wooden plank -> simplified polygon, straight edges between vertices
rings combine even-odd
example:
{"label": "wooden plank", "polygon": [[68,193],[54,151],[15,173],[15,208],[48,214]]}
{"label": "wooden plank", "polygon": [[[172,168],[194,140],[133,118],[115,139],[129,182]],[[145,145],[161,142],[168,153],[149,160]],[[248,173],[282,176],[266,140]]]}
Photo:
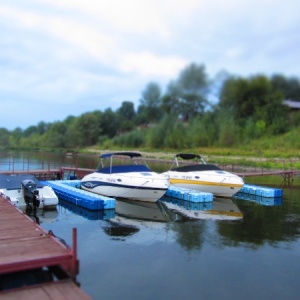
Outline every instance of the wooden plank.
{"label": "wooden plank", "polygon": [[71,269],[73,256],[72,251],[52,236],[48,235],[43,229],[30,218],[15,207],[4,198],[0,196],[0,224],[1,228],[0,235],[0,273],[2,274],[15,271],[30,269],[46,266],[61,265],[67,266]]}
{"label": "wooden plank", "polygon": [[68,280],[63,281],[41,284],[43,285],[29,286],[16,290],[10,291],[0,292],[0,300],[30,300],[34,299],[53,300],[61,299],[62,300],[91,300],[92,298],[90,297],[72,281]]}
{"label": "wooden plank", "polygon": [[2,199],[1,203],[1,208],[0,229],[1,227],[0,235],[0,239],[2,243],[7,239],[16,239],[21,238],[25,236],[30,237],[36,237],[44,234],[44,231],[39,228],[36,223],[25,215],[19,210],[12,205],[6,200]]}
{"label": "wooden plank", "polygon": [[[21,211],[15,207],[6,199],[0,196],[0,274],[4,274],[14,272],[28,270],[33,270],[40,267],[47,267],[59,265],[69,271],[70,275],[74,276],[74,261],[76,264],[76,255],[67,247],[54,237],[48,234],[35,222]],[[82,299],[91,300],[72,280],[47,283],[25,287],[18,289],[0,292],[0,300],[10,300],[14,299],[18,300],[45,299],[53,300],[60,299],[80,300]]]}
{"label": "wooden plank", "polygon": [[33,228],[23,227],[16,226],[15,228],[3,228],[0,222],[0,229],[1,227],[0,236],[0,242],[3,243],[5,243],[7,239],[8,240],[15,239],[13,240],[20,239],[21,239],[25,237],[29,238],[30,237],[39,237],[42,235],[44,235],[44,233],[43,233],[37,229]]}
{"label": "wooden plank", "polygon": [[55,264],[51,262],[57,261],[58,258],[64,260],[70,258],[71,260],[71,252],[66,250],[58,244],[53,241],[49,236],[40,236],[38,237],[26,237],[13,239],[7,239],[5,243],[0,243],[0,263],[1,269],[8,265],[13,264],[28,264],[35,261],[40,261],[39,267],[40,266],[48,265],[46,263]]}
{"label": "wooden plank", "polygon": [[2,215],[1,213],[0,225],[1,231],[5,231],[14,228],[12,229],[20,230],[26,226],[28,227],[35,228],[35,224],[36,223],[32,222],[31,227],[28,223],[28,220],[24,219],[26,218],[21,218],[16,222],[7,222],[7,220],[3,220]]}

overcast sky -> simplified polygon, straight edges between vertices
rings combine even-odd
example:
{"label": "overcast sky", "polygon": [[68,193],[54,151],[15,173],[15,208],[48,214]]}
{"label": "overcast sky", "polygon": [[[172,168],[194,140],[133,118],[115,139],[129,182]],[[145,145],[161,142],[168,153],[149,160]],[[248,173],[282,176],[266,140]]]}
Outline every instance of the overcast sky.
{"label": "overcast sky", "polygon": [[163,90],[170,81],[177,78],[181,70],[192,62],[205,65],[208,76],[211,80],[219,71],[224,70],[231,74],[246,76],[258,74],[271,75],[277,72],[288,77],[299,76],[300,60],[300,0],[274,0],[125,0],[0,0],[0,88],[1,110],[0,126],[12,130],[18,127],[24,129],[41,121],[48,122],[63,121],[68,115],[78,116],[86,112],[111,108],[115,110],[120,107],[123,101],[133,101],[137,109],[141,93],[149,82],[158,82]]}

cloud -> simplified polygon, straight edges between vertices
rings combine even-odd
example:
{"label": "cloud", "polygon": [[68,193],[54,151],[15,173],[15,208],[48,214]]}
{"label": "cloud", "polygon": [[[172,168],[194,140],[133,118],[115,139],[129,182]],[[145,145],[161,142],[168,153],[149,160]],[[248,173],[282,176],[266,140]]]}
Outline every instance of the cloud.
{"label": "cloud", "polygon": [[[9,110],[17,108],[24,112],[32,104],[31,111],[47,107],[47,117],[42,110],[35,115],[49,120],[57,120],[58,114],[53,112],[59,110],[59,115],[79,114],[88,110],[120,107],[122,101],[129,100],[138,105],[141,93],[150,81],[158,82],[163,88],[172,80],[178,77],[179,72],[187,65],[193,62],[205,65],[211,77],[223,68],[230,73],[246,76],[258,72],[267,74],[282,73],[289,75],[299,74],[296,62],[299,58],[300,37],[299,3],[295,0],[288,0],[288,3],[275,0],[229,1],[203,0],[143,0],[113,1],[93,0],[46,0],[4,1],[0,5],[0,99],[6,105],[9,100],[11,105],[3,108]],[[12,118],[1,121],[9,128],[16,126],[28,126],[34,124],[24,117],[12,122]]]}
{"label": "cloud", "polygon": [[188,61],[183,59],[179,57],[166,56],[166,57],[156,55],[152,53],[148,53],[131,53],[124,57],[121,61],[120,66],[121,70],[125,73],[131,72],[135,72],[144,76],[147,76],[155,78],[160,77],[171,77],[188,64]]}

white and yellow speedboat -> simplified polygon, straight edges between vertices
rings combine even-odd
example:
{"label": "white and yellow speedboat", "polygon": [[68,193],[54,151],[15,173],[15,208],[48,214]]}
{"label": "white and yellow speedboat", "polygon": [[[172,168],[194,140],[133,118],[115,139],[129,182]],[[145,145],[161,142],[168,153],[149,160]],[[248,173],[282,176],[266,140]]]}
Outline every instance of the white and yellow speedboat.
{"label": "white and yellow speedboat", "polygon": [[[170,184],[178,187],[212,193],[214,196],[225,197],[231,197],[239,191],[244,186],[244,182],[242,178],[232,173],[222,170],[214,164],[207,164],[201,156],[196,154],[175,154],[175,168],[171,168],[169,171],[162,173],[168,177]],[[178,158],[185,160],[197,160],[197,164],[187,164],[180,166]]]}

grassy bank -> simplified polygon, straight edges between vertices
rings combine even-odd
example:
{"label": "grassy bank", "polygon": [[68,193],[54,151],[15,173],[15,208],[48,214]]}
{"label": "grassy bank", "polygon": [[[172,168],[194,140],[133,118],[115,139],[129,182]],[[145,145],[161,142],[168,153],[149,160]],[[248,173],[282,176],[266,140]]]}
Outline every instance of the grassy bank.
{"label": "grassy bank", "polygon": [[144,157],[151,159],[156,159],[173,160],[175,153],[196,153],[202,155],[207,162],[222,165],[231,165],[257,168],[272,169],[286,169],[284,170],[296,169],[300,170],[300,157],[298,149],[287,151],[270,150],[266,151],[261,151],[245,149],[229,148],[208,148],[186,149],[182,149],[175,151],[171,149],[159,150],[148,149],[144,148],[134,149],[101,149],[98,147],[94,147],[83,150],[84,152],[95,153],[100,153],[112,151],[138,151],[142,153]]}

